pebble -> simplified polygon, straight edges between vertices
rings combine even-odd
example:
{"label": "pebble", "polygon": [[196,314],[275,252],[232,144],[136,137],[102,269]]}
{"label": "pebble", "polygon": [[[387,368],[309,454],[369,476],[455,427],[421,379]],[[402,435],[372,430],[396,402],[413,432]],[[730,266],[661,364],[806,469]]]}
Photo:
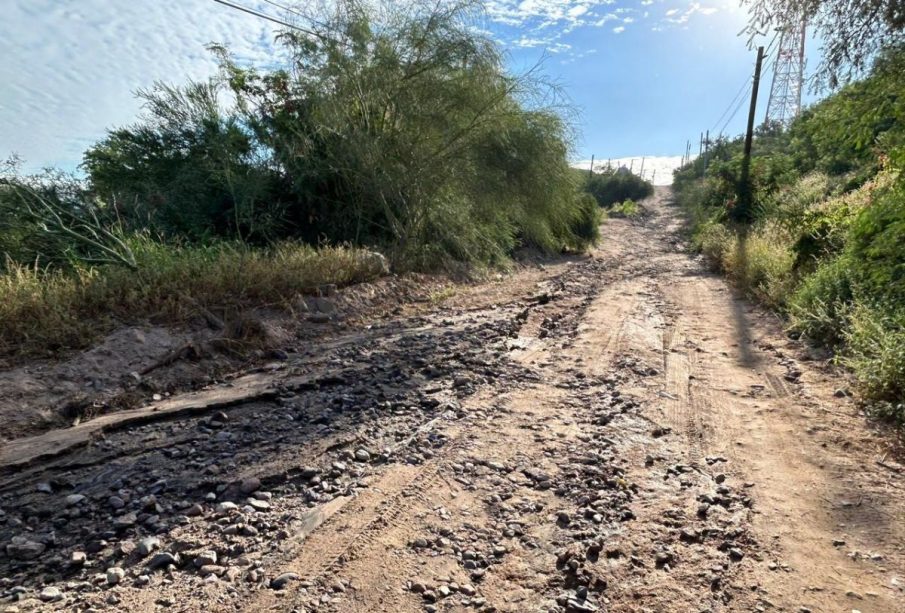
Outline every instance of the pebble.
{"label": "pebble", "polygon": [[163,552],[155,555],[150,561],[148,565],[152,570],[173,565],[178,566],[180,562],[178,556],[167,552]]}
{"label": "pebble", "polygon": [[72,494],[65,497],[65,504],[68,506],[74,506],[79,504],[85,500],[86,496],[79,494]]}
{"label": "pebble", "polygon": [[216,551],[205,551],[198,556],[194,559],[194,563],[196,567],[200,567],[208,565],[213,565],[217,564],[218,557]]}
{"label": "pebble", "polygon": [[109,585],[116,585],[120,583],[125,576],[125,572],[122,568],[118,567],[112,567],[106,570],[106,580]]}
{"label": "pebble", "polygon": [[43,543],[29,540],[23,537],[14,537],[11,543],[6,546],[7,555],[11,558],[21,560],[29,560],[37,558],[45,551],[46,547]]}
{"label": "pebble", "polygon": [[243,479],[240,485],[240,491],[245,495],[249,495],[261,488],[261,481],[256,477],[248,477],[250,478]]}
{"label": "pebble", "polygon": [[137,521],[137,514],[133,512],[114,518],[113,523],[114,528],[119,529],[123,529],[131,527],[135,525]]}
{"label": "pebble", "polygon": [[216,512],[224,513],[235,510],[239,507],[235,503],[227,501],[218,503],[216,507]]}
{"label": "pebble", "polygon": [[74,565],[82,565],[86,563],[87,557],[85,552],[75,551],[71,553],[70,559],[70,563]]}
{"label": "pebble", "polygon": [[355,460],[359,462],[369,462],[371,458],[370,453],[364,449],[357,449],[354,454]]}
{"label": "pebble", "polygon": [[141,556],[145,557],[149,555],[154,551],[160,548],[161,542],[159,538],[151,536],[143,539],[139,542],[137,549]]}
{"label": "pebble", "polygon": [[279,590],[283,589],[287,586],[289,582],[296,581],[300,578],[298,574],[290,572],[288,572],[280,575],[271,580],[270,585],[271,589]]}
{"label": "pebble", "polygon": [[39,594],[40,601],[49,602],[57,602],[63,599],[63,595],[62,591],[58,588],[54,586],[48,586],[43,589]]}

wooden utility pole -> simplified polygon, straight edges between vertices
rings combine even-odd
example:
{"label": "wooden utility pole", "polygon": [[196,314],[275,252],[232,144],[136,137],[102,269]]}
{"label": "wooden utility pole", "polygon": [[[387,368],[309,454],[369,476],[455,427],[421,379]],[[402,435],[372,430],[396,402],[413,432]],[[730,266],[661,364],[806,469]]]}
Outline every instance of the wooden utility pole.
{"label": "wooden utility pole", "polygon": [[651,183],[654,183],[656,176],[656,169],[653,170],[652,176]]}
{"label": "wooden utility pole", "polygon": [[710,144],[709,137],[709,128],[706,132],[704,143],[704,160],[702,174],[706,171],[708,165],[708,161],[709,145]]}
{"label": "wooden utility pole", "polygon": [[699,153],[699,157],[703,156],[704,140],[704,133],[702,132],[700,136]]}
{"label": "wooden utility pole", "polygon": [[641,167],[639,173],[642,179],[643,179],[644,173],[644,169],[645,157],[642,158]]}
{"label": "wooden utility pole", "polygon": [[759,47],[755,69],[744,150],[739,186],[738,203],[734,210],[734,217],[740,221],[750,221],[752,196],[750,182],[750,171],[751,155],[756,108],[762,63],[764,55],[764,47]]}
{"label": "wooden utility pole", "polygon": [[593,175],[594,158],[594,154],[592,154],[592,156],[589,171],[589,177],[590,179]]}

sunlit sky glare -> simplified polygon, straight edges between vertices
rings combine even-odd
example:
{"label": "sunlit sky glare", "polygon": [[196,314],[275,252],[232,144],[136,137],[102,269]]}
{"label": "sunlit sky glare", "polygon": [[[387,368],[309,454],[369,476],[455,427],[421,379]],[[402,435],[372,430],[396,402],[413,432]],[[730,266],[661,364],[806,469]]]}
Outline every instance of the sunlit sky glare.
{"label": "sunlit sky glare", "polygon": [[[755,53],[739,33],[745,25],[746,11],[734,0],[488,0],[483,27],[504,46],[511,69],[517,73],[540,62],[545,77],[558,84],[567,99],[576,130],[574,159],[682,155],[688,139],[697,145],[700,132],[710,129],[736,135],[745,128],[747,102],[728,123],[717,120],[753,72]],[[50,165],[74,170],[86,148],[110,129],[133,122],[141,109],[132,92],[159,79],[176,83],[212,75],[217,66],[204,47],[211,42],[225,43],[242,61],[263,65],[273,61],[274,24],[206,0],[6,0],[0,29],[0,160],[15,152],[24,159],[27,171]],[[765,66],[757,120],[762,121],[772,76],[772,62]],[[287,14],[260,0],[234,0],[279,18]],[[813,43],[807,52],[817,53]]]}

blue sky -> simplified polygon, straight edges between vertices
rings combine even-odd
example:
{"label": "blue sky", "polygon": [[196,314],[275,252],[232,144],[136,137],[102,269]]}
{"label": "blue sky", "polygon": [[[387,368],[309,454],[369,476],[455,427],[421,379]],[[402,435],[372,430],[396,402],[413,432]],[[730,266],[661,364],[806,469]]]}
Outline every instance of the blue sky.
{"label": "blue sky", "polygon": [[[562,87],[576,113],[576,159],[682,155],[687,138],[696,143],[700,132],[715,126],[718,118],[753,70],[754,54],[738,34],[745,24],[745,12],[732,0],[488,0],[484,27],[505,46],[513,71],[522,70],[542,59],[544,72]],[[131,123],[141,111],[131,92],[158,79],[177,82],[212,74],[216,66],[203,47],[210,42],[223,42],[246,62],[263,64],[271,61],[272,24],[207,0],[6,0],[4,19],[0,22],[0,160],[15,151],[25,160],[27,170],[51,164],[72,170],[79,163],[83,150],[110,128]],[[727,126],[731,135],[743,131],[747,109],[745,105]],[[762,121],[772,73],[767,65],[758,116]],[[259,0],[236,0],[279,17],[281,11]]]}

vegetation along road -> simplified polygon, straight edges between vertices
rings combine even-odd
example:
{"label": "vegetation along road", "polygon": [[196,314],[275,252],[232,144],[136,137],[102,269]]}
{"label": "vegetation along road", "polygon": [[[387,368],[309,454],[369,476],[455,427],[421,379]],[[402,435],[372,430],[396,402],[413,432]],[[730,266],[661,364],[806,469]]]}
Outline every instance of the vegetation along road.
{"label": "vegetation along road", "polygon": [[4,448],[0,532],[6,555],[0,558],[4,610],[253,611],[905,611],[905,470],[886,455],[883,437],[866,425],[840,381],[805,345],[784,335],[775,316],[741,299],[686,248],[679,211],[668,188],[658,188],[641,217],[609,220],[601,247],[586,256],[567,257],[379,318],[337,336],[326,332],[276,366],[191,395],[173,397],[144,410],[139,421],[128,411],[107,415],[104,434],[91,433],[87,447],[71,427],[18,440]]}

